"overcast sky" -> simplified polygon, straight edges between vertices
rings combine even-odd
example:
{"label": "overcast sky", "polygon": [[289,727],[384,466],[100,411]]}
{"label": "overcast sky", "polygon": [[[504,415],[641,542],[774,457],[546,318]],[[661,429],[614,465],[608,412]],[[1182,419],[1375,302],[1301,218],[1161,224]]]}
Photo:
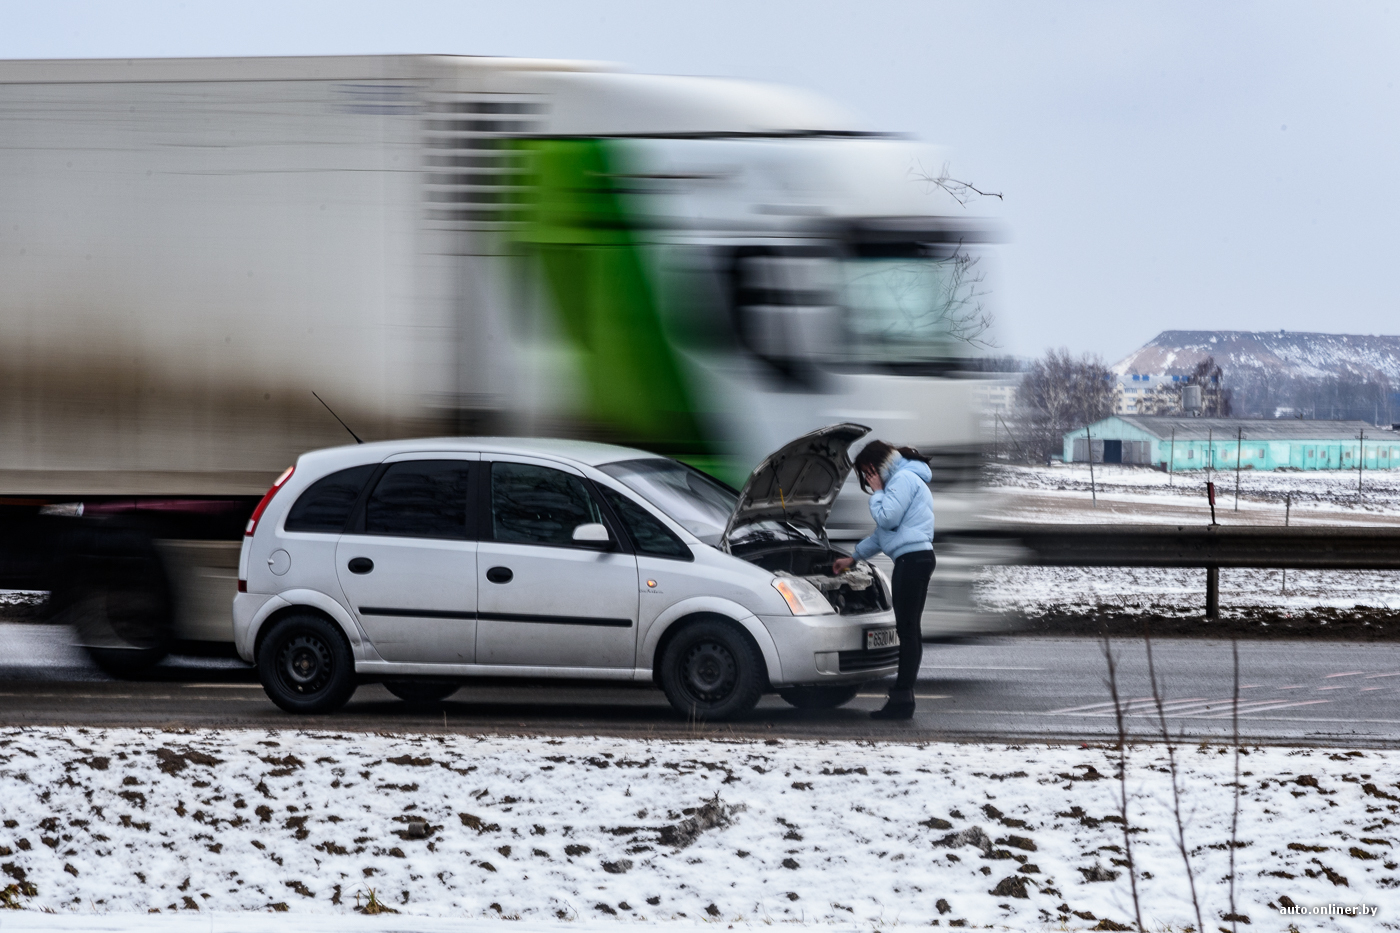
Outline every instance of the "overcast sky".
{"label": "overcast sky", "polygon": [[410,53],[423,52],[602,59],[645,72],[737,76],[800,85],[836,98],[880,129],[904,131],[953,148],[953,173],[1005,194],[1005,203],[980,207],[1001,217],[1009,234],[996,283],[1001,347],[1026,356],[1060,344],[1116,360],[1164,329],[1276,329],[1398,334],[1396,283],[1400,247],[1400,135],[1396,84],[1400,77],[1400,6],[1362,3],[1188,3],[798,2],[546,2],[542,0],[338,2],[1,2],[0,58]]}

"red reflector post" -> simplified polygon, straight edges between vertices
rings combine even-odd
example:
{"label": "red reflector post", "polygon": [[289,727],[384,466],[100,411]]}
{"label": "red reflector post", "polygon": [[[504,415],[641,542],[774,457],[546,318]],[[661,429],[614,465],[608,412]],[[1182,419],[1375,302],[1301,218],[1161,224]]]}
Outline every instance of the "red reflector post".
{"label": "red reflector post", "polygon": [[245,530],[245,536],[253,535],[259,520],[277,492],[294,473],[295,465],[286,469],[262,498],[257,505],[247,523]]}

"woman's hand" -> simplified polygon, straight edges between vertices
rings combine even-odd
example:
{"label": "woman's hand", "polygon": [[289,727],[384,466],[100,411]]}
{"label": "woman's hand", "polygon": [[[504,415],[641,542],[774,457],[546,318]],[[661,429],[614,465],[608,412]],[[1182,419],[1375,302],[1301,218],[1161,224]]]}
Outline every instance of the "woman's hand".
{"label": "woman's hand", "polygon": [[835,560],[832,566],[833,575],[839,575],[853,566],[856,560],[851,557],[843,557]]}
{"label": "woman's hand", "polygon": [[873,491],[883,491],[883,483],[880,477],[878,470],[870,469],[863,471],[863,475],[866,481],[866,485]]}

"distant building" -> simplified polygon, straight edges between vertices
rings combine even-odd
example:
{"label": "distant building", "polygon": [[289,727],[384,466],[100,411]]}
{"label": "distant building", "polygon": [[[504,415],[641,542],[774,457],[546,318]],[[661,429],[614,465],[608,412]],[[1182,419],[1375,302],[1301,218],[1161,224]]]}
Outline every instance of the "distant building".
{"label": "distant building", "polygon": [[1139,402],[1163,384],[1179,387],[1187,381],[1189,375],[1171,374],[1148,374],[1134,373],[1115,374],[1114,407],[1115,414],[1135,414],[1139,412]]}
{"label": "distant building", "polygon": [[1021,374],[1004,374],[994,379],[979,380],[973,384],[972,392],[978,406],[985,415],[999,414],[1004,417],[1009,416],[1015,408],[1016,396],[1021,380]]}
{"label": "distant building", "polygon": [[[1400,433],[1360,421],[1238,419],[1112,415],[1083,429],[1064,434],[1064,461],[1107,463],[1145,464],[1180,471],[1203,469],[1234,470],[1237,462],[1242,469],[1355,470],[1363,454],[1365,470],[1400,468]],[[1359,438],[1364,431],[1364,452]]]}

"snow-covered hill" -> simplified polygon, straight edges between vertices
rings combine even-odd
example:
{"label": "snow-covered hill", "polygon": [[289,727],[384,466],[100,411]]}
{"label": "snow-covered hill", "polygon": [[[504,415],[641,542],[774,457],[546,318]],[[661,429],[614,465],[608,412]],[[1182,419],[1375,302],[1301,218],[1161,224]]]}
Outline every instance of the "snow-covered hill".
{"label": "snow-covered hill", "polygon": [[1393,384],[1400,381],[1400,336],[1356,335],[1295,332],[1193,331],[1165,331],[1111,367],[1116,374],[1189,374],[1198,362],[1212,355],[1230,379],[1253,370],[1300,378],[1317,378],[1347,375],[1369,382],[1380,374]]}

